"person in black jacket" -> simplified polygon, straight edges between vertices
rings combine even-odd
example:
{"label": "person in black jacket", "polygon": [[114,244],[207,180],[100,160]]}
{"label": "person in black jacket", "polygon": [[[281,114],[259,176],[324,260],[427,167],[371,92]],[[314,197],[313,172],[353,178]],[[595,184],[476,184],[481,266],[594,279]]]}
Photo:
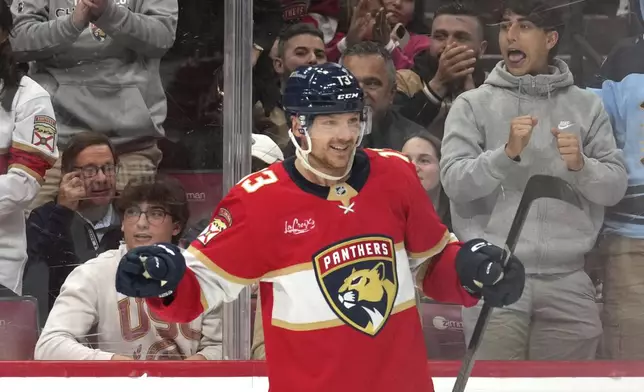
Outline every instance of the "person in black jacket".
{"label": "person in black jacket", "polygon": [[[460,2],[454,2],[443,5],[436,11],[432,27],[432,36],[430,49],[416,56],[412,70],[398,71],[399,89],[394,103],[401,115],[427,128],[441,114],[441,110],[446,110],[460,93],[474,88],[484,83],[485,73],[482,64],[479,60],[487,48],[487,42],[484,38],[484,22],[477,8]],[[442,128],[435,136],[442,139]]]}
{"label": "person in black jacket", "polygon": [[362,41],[346,49],[342,58],[343,65],[357,78],[364,93],[366,102],[373,112],[373,118],[371,132],[363,137],[362,146],[368,148],[388,148],[400,151],[406,139],[410,136],[424,130],[421,126],[407,119],[394,110],[392,104],[396,89],[396,71],[391,54],[379,43],[371,41]]}
{"label": "person in black jacket", "polygon": [[84,132],[73,137],[62,155],[62,171],[63,175],[56,200],[45,204],[33,210],[27,221],[27,239],[28,267],[43,261],[49,268],[49,295],[48,302],[51,309],[63,282],[76,266],[107,250],[117,248],[122,238],[121,222],[113,206],[116,187],[117,159],[114,148],[106,135],[92,132]]}

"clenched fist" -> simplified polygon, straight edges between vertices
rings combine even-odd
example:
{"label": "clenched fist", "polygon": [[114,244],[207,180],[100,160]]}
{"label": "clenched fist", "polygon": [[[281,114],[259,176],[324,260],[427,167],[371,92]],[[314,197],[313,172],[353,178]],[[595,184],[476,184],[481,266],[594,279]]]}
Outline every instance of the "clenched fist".
{"label": "clenched fist", "polygon": [[514,118],[511,122],[510,133],[509,139],[505,149],[506,154],[512,159],[519,157],[524,148],[527,146],[530,140],[533,129],[538,123],[538,119],[535,117],[527,115]]}
{"label": "clenched fist", "polygon": [[572,133],[563,132],[557,128],[552,128],[552,132],[556,139],[558,149],[569,170],[574,171],[578,171],[582,169],[584,165],[584,159],[580,145],[579,139],[577,135]]}

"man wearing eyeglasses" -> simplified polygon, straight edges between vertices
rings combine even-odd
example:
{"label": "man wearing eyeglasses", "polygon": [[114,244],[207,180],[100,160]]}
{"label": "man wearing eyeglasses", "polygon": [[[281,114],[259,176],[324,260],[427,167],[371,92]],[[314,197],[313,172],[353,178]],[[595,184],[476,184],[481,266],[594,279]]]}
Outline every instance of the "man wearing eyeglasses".
{"label": "man wearing eyeglasses", "polygon": [[[75,267],[107,250],[117,248],[122,238],[120,219],[113,205],[116,190],[117,160],[115,151],[108,137],[102,134],[93,132],[85,132],[74,136],[61,156],[61,165],[63,174],[55,201],[49,202],[33,210],[27,221],[28,271],[25,277],[27,293],[32,286],[47,285],[49,293],[29,293],[37,297],[47,296],[41,300],[50,310],[61,286],[67,277]],[[36,264],[45,264],[49,271],[48,284],[43,281],[33,285],[34,280],[44,280],[40,274],[29,274],[29,270]],[[45,312],[44,304],[40,312]]]}
{"label": "man wearing eyeglasses", "polygon": [[[116,270],[122,257],[131,249],[161,242],[170,247],[177,243],[189,217],[189,212],[184,188],[177,181],[168,178],[138,185],[129,184],[115,203],[117,212],[121,216],[124,243],[116,249],[106,251],[73,270],[64,283],[37,344],[34,357],[39,360],[220,360],[222,355],[221,346],[221,319],[219,309],[205,314],[190,323],[180,324],[162,322],[151,313],[144,301],[117,293],[115,289]],[[91,338],[92,348],[86,344],[90,333],[95,333]]]}

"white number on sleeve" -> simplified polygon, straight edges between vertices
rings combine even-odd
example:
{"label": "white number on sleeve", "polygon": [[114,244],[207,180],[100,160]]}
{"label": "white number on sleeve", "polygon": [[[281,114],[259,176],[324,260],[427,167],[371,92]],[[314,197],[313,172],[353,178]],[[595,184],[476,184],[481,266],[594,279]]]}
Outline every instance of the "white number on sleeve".
{"label": "white number on sleeve", "polygon": [[262,171],[258,172],[253,175],[249,176],[242,180],[241,185],[248,193],[253,193],[260,189],[263,186],[275,183],[279,180],[276,175],[272,170],[267,169]]}
{"label": "white number on sleeve", "polygon": [[373,151],[375,151],[380,155],[386,158],[392,157],[396,157],[403,160],[408,163],[410,163],[410,161],[408,157],[401,153],[396,151],[390,150],[377,149],[373,149]]}

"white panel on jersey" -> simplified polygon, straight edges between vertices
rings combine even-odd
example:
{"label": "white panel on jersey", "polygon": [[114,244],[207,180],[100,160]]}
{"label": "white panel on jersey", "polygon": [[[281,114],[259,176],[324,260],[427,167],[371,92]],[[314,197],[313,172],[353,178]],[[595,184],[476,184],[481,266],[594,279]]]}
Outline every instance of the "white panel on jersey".
{"label": "white panel on jersey", "polygon": [[[292,324],[308,324],[335,320],[339,320],[327,303],[317,283],[315,272],[311,270],[299,271],[291,274],[274,277],[265,280],[273,283],[273,319]],[[415,299],[414,283],[409,266],[406,250],[396,250],[396,257],[398,280],[398,293],[393,307]]]}

